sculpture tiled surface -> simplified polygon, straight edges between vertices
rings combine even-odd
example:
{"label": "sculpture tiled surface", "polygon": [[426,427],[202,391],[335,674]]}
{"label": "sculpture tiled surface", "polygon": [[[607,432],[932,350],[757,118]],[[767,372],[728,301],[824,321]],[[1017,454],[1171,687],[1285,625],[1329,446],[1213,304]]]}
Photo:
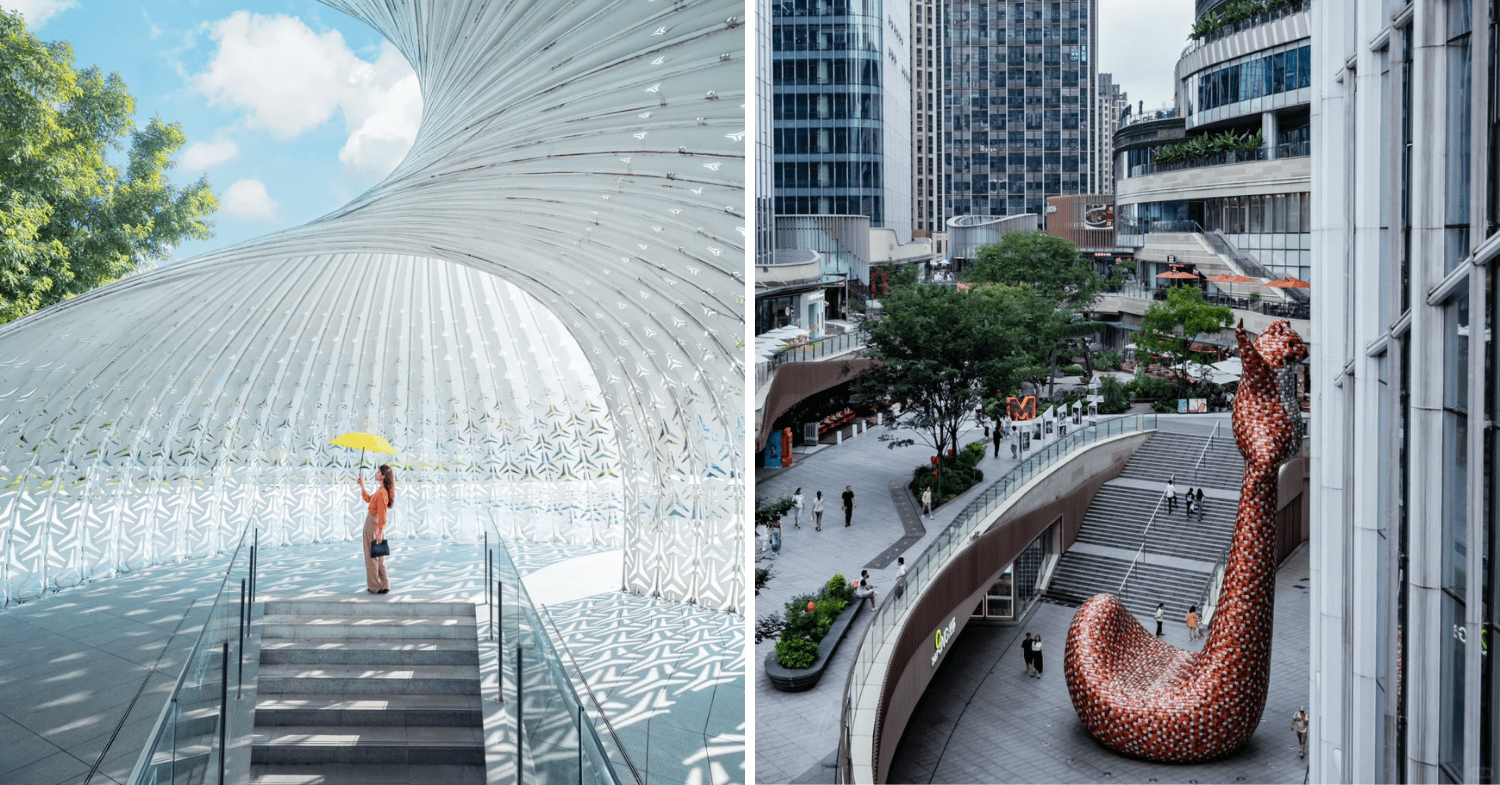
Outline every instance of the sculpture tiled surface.
{"label": "sculpture tiled surface", "polygon": [[1244,370],[1232,415],[1236,442],[1246,461],[1238,514],[1219,603],[1202,653],[1184,651],[1153,637],[1112,594],[1097,595],[1081,605],[1069,629],[1063,667],[1075,710],[1087,729],[1104,745],[1120,753],[1164,762],[1190,762],[1214,759],[1235,751],[1256,731],[1264,709],[1269,679],[1273,622],[1277,485],[1278,467],[1295,452],[1300,436],[1293,400],[1281,380],[1307,355],[1307,346],[1285,321],[1278,321],[1251,343],[1241,325],[1236,331]]}

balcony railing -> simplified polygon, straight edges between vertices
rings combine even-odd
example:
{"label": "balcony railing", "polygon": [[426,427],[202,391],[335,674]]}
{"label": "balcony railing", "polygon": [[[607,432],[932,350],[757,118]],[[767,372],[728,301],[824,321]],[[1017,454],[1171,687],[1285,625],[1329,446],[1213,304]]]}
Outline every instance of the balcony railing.
{"label": "balcony railing", "polygon": [[1310,156],[1310,140],[1278,144],[1274,147],[1264,147],[1248,150],[1230,151],[1187,160],[1164,162],[1152,162],[1132,166],[1130,172],[1131,178],[1151,174],[1275,159],[1284,159]]}
{"label": "balcony railing", "polygon": [[772,355],[769,361],[758,365],[756,380],[757,384],[762,384],[769,380],[779,365],[788,362],[804,362],[817,360],[857,349],[865,345],[865,337],[862,331],[855,330],[837,335],[823,338],[804,345],[789,348]]}
{"label": "balcony railing", "polygon": [[1199,48],[1227,37],[1285,17],[1310,10],[1311,4],[1310,0],[1303,1],[1258,13],[1250,17],[1214,30],[1197,39],[1184,51],[1184,55]]}

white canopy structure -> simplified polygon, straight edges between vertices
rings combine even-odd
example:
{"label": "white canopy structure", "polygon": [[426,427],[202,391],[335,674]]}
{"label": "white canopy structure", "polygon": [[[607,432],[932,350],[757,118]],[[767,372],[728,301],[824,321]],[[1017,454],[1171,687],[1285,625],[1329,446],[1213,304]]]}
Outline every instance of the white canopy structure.
{"label": "white canopy structure", "polygon": [[516,537],[623,545],[626,590],[742,613],[743,489],[744,181],[744,4],[736,1],[502,3],[479,0],[324,0],[382,31],[410,61],[421,82],[425,112],[414,147],[387,179],[343,208],[304,226],[129,278],[0,328],[0,586],[6,603],[123,569],[218,552],[254,524],[264,546],[359,538],[362,509],[352,482],[359,455],[327,443],[345,431],[377,432],[398,448],[393,537],[473,539],[475,515],[493,515]]}

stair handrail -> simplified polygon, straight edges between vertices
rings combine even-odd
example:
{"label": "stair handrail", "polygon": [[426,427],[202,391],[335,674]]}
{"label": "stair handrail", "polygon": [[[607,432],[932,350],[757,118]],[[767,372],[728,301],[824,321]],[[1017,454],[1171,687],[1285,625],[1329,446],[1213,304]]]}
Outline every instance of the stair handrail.
{"label": "stair handrail", "polygon": [[1206,457],[1206,455],[1224,420],[1220,420],[1215,423],[1214,428],[1204,446],[1197,461],[1192,469],[1195,485],[1199,484],[1198,479],[1198,471]]}
{"label": "stair handrail", "polygon": [[[598,717],[620,752],[636,783],[641,783],[645,781],[642,777],[596,696],[583,671],[574,658],[567,646],[558,647],[574,670]],[[556,639],[564,641],[549,608],[542,605],[540,614]]]}
{"label": "stair handrail", "polygon": [[1203,610],[1200,614],[1200,625],[1205,627],[1210,624],[1217,607],[1218,596],[1227,562],[1230,547],[1226,546],[1221,551],[1210,574],[1210,580],[1205,588],[1202,600],[1198,607]]}
{"label": "stair handrail", "polygon": [[1123,603],[1126,593],[1126,587],[1133,572],[1144,553],[1145,538],[1160,510],[1162,502],[1166,497],[1167,491],[1163,490],[1159,497],[1146,526],[1142,531],[1142,542],[1126,571],[1119,589],[1118,595]]}

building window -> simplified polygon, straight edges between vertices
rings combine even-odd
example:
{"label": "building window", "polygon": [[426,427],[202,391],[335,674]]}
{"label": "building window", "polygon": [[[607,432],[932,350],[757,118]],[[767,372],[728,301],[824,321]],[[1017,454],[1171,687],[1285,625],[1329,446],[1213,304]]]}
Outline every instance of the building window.
{"label": "building window", "polygon": [[1446,175],[1444,273],[1450,272],[1469,256],[1469,198],[1471,153],[1470,149],[1471,87],[1472,55],[1470,43],[1471,0],[1451,0],[1448,4],[1447,89],[1446,102],[1447,106]]}
{"label": "building window", "polygon": [[1467,642],[1465,604],[1467,597],[1468,456],[1469,308],[1468,283],[1463,284],[1444,304],[1443,391],[1443,413],[1441,578],[1442,624],[1439,631],[1440,682],[1439,689],[1439,763],[1443,776],[1453,782],[1463,782],[1464,758],[1465,647]]}

